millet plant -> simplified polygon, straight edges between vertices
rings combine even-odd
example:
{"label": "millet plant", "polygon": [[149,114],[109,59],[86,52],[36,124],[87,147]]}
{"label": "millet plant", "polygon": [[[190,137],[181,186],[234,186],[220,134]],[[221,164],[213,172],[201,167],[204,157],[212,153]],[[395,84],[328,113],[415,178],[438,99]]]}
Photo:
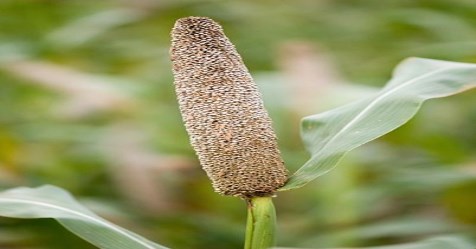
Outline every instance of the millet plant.
{"label": "millet plant", "polygon": [[[376,94],[330,111],[306,117],[302,120],[301,133],[303,142],[311,155],[310,159],[293,174],[288,173],[277,145],[277,139],[257,87],[234,46],[225,35],[220,25],[207,17],[188,17],[177,20],[172,32],[171,60],[173,65],[176,93],[185,127],[201,164],[211,181],[216,193],[242,198],[247,203],[248,214],[244,245],[244,249],[265,249],[275,246],[275,233],[276,217],[272,201],[280,192],[299,188],[332,169],[347,152],[387,133],[406,123],[418,110],[425,100],[452,95],[476,86],[476,65],[419,58],[407,59],[395,69],[392,79]],[[158,249],[167,247],[159,245],[99,217],[78,203],[65,190],[48,185],[36,188],[15,188],[0,193],[0,215],[18,218],[54,218],[70,231],[100,248],[107,249]],[[406,248],[429,248],[415,244]]]}

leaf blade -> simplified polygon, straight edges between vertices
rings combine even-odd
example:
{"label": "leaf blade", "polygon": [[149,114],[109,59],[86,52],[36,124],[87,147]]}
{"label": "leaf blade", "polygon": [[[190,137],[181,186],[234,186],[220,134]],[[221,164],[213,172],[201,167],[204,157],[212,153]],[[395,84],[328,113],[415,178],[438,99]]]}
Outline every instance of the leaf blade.
{"label": "leaf blade", "polygon": [[28,188],[22,187],[0,192],[0,215],[15,218],[54,218],[66,228],[80,237],[97,246],[104,249],[166,249],[166,248],[113,224],[108,221],[103,219],[79,204],[66,191],[54,186],[46,185],[38,188]]}
{"label": "leaf blade", "polygon": [[425,100],[453,95],[476,86],[476,64],[460,63],[417,58],[410,58],[399,65],[394,72],[394,76],[384,88],[377,94],[353,103],[320,114],[309,116],[303,119],[301,130],[301,135],[306,147],[312,156],[306,163],[291,176],[286,184],[279,191],[294,189],[301,187],[318,177],[330,171],[347,152],[388,133],[404,124],[414,116]]}

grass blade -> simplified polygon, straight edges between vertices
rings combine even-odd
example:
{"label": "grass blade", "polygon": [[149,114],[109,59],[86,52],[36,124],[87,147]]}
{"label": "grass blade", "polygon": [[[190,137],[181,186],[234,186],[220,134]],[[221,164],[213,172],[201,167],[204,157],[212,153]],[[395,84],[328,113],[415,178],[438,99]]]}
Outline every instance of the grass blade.
{"label": "grass blade", "polygon": [[80,237],[100,248],[107,249],[166,249],[166,248],[111,223],[93,213],[74,200],[72,196],[67,192],[55,186],[46,185],[38,188],[30,188],[22,187],[0,192],[0,215],[15,218],[54,218],[66,228]]}
{"label": "grass blade", "polygon": [[290,178],[286,185],[279,190],[288,190],[301,187],[309,182],[331,170],[347,152],[388,133],[404,124],[414,116],[424,101],[428,99],[443,97],[458,93],[476,86],[476,64],[461,63],[415,58],[405,60],[396,68],[393,78],[380,92],[375,95],[339,108],[319,114],[306,117],[302,122],[301,133],[303,140],[312,157],[297,171]]}

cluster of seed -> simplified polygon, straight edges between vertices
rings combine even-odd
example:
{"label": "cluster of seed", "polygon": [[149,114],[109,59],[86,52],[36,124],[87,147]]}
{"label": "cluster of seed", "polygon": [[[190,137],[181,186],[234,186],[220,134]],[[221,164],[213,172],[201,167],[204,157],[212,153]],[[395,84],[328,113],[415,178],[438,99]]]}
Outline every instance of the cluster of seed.
{"label": "cluster of seed", "polygon": [[287,178],[287,171],[284,166],[277,144],[277,140],[272,128],[271,121],[265,109],[259,92],[240,56],[233,45],[224,34],[221,26],[209,18],[201,17],[188,17],[177,20],[172,32],[171,58],[173,65],[176,92],[183,120],[193,146],[202,166],[211,180],[215,191],[221,194],[244,197],[263,196],[272,195],[279,187],[283,186]]}

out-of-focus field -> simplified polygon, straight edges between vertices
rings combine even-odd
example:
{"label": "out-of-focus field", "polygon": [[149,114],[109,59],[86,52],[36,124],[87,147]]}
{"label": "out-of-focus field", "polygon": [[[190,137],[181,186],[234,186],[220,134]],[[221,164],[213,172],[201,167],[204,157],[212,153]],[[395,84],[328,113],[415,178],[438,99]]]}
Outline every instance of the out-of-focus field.
{"label": "out-of-focus field", "polygon": [[[69,190],[84,204],[103,217],[170,248],[224,249],[242,247],[247,207],[241,200],[214,193],[189,144],[176,103],[168,53],[170,31],[176,19],[186,16],[208,16],[220,22],[240,53],[263,93],[265,103],[272,117],[286,165],[292,172],[309,158],[299,139],[299,122],[302,117],[334,107],[374,92],[390,78],[392,68],[402,59],[412,56],[476,63],[476,4],[473,0],[330,1],[253,1],[131,0],[109,1],[72,0],[0,0],[0,188],[53,184]],[[372,246],[406,242],[436,237],[463,238],[476,243],[476,92],[472,90],[460,95],[426,103],[416,118],[400,129],[349,154],[335,170],[302,189],[279,194],[275,201],[278,213],[278,242],[279,246],[317,248]],[[71,234],[53,220],[23,220],[0,218],[0,248],[37,249],[84,249],[95,248]]]}

